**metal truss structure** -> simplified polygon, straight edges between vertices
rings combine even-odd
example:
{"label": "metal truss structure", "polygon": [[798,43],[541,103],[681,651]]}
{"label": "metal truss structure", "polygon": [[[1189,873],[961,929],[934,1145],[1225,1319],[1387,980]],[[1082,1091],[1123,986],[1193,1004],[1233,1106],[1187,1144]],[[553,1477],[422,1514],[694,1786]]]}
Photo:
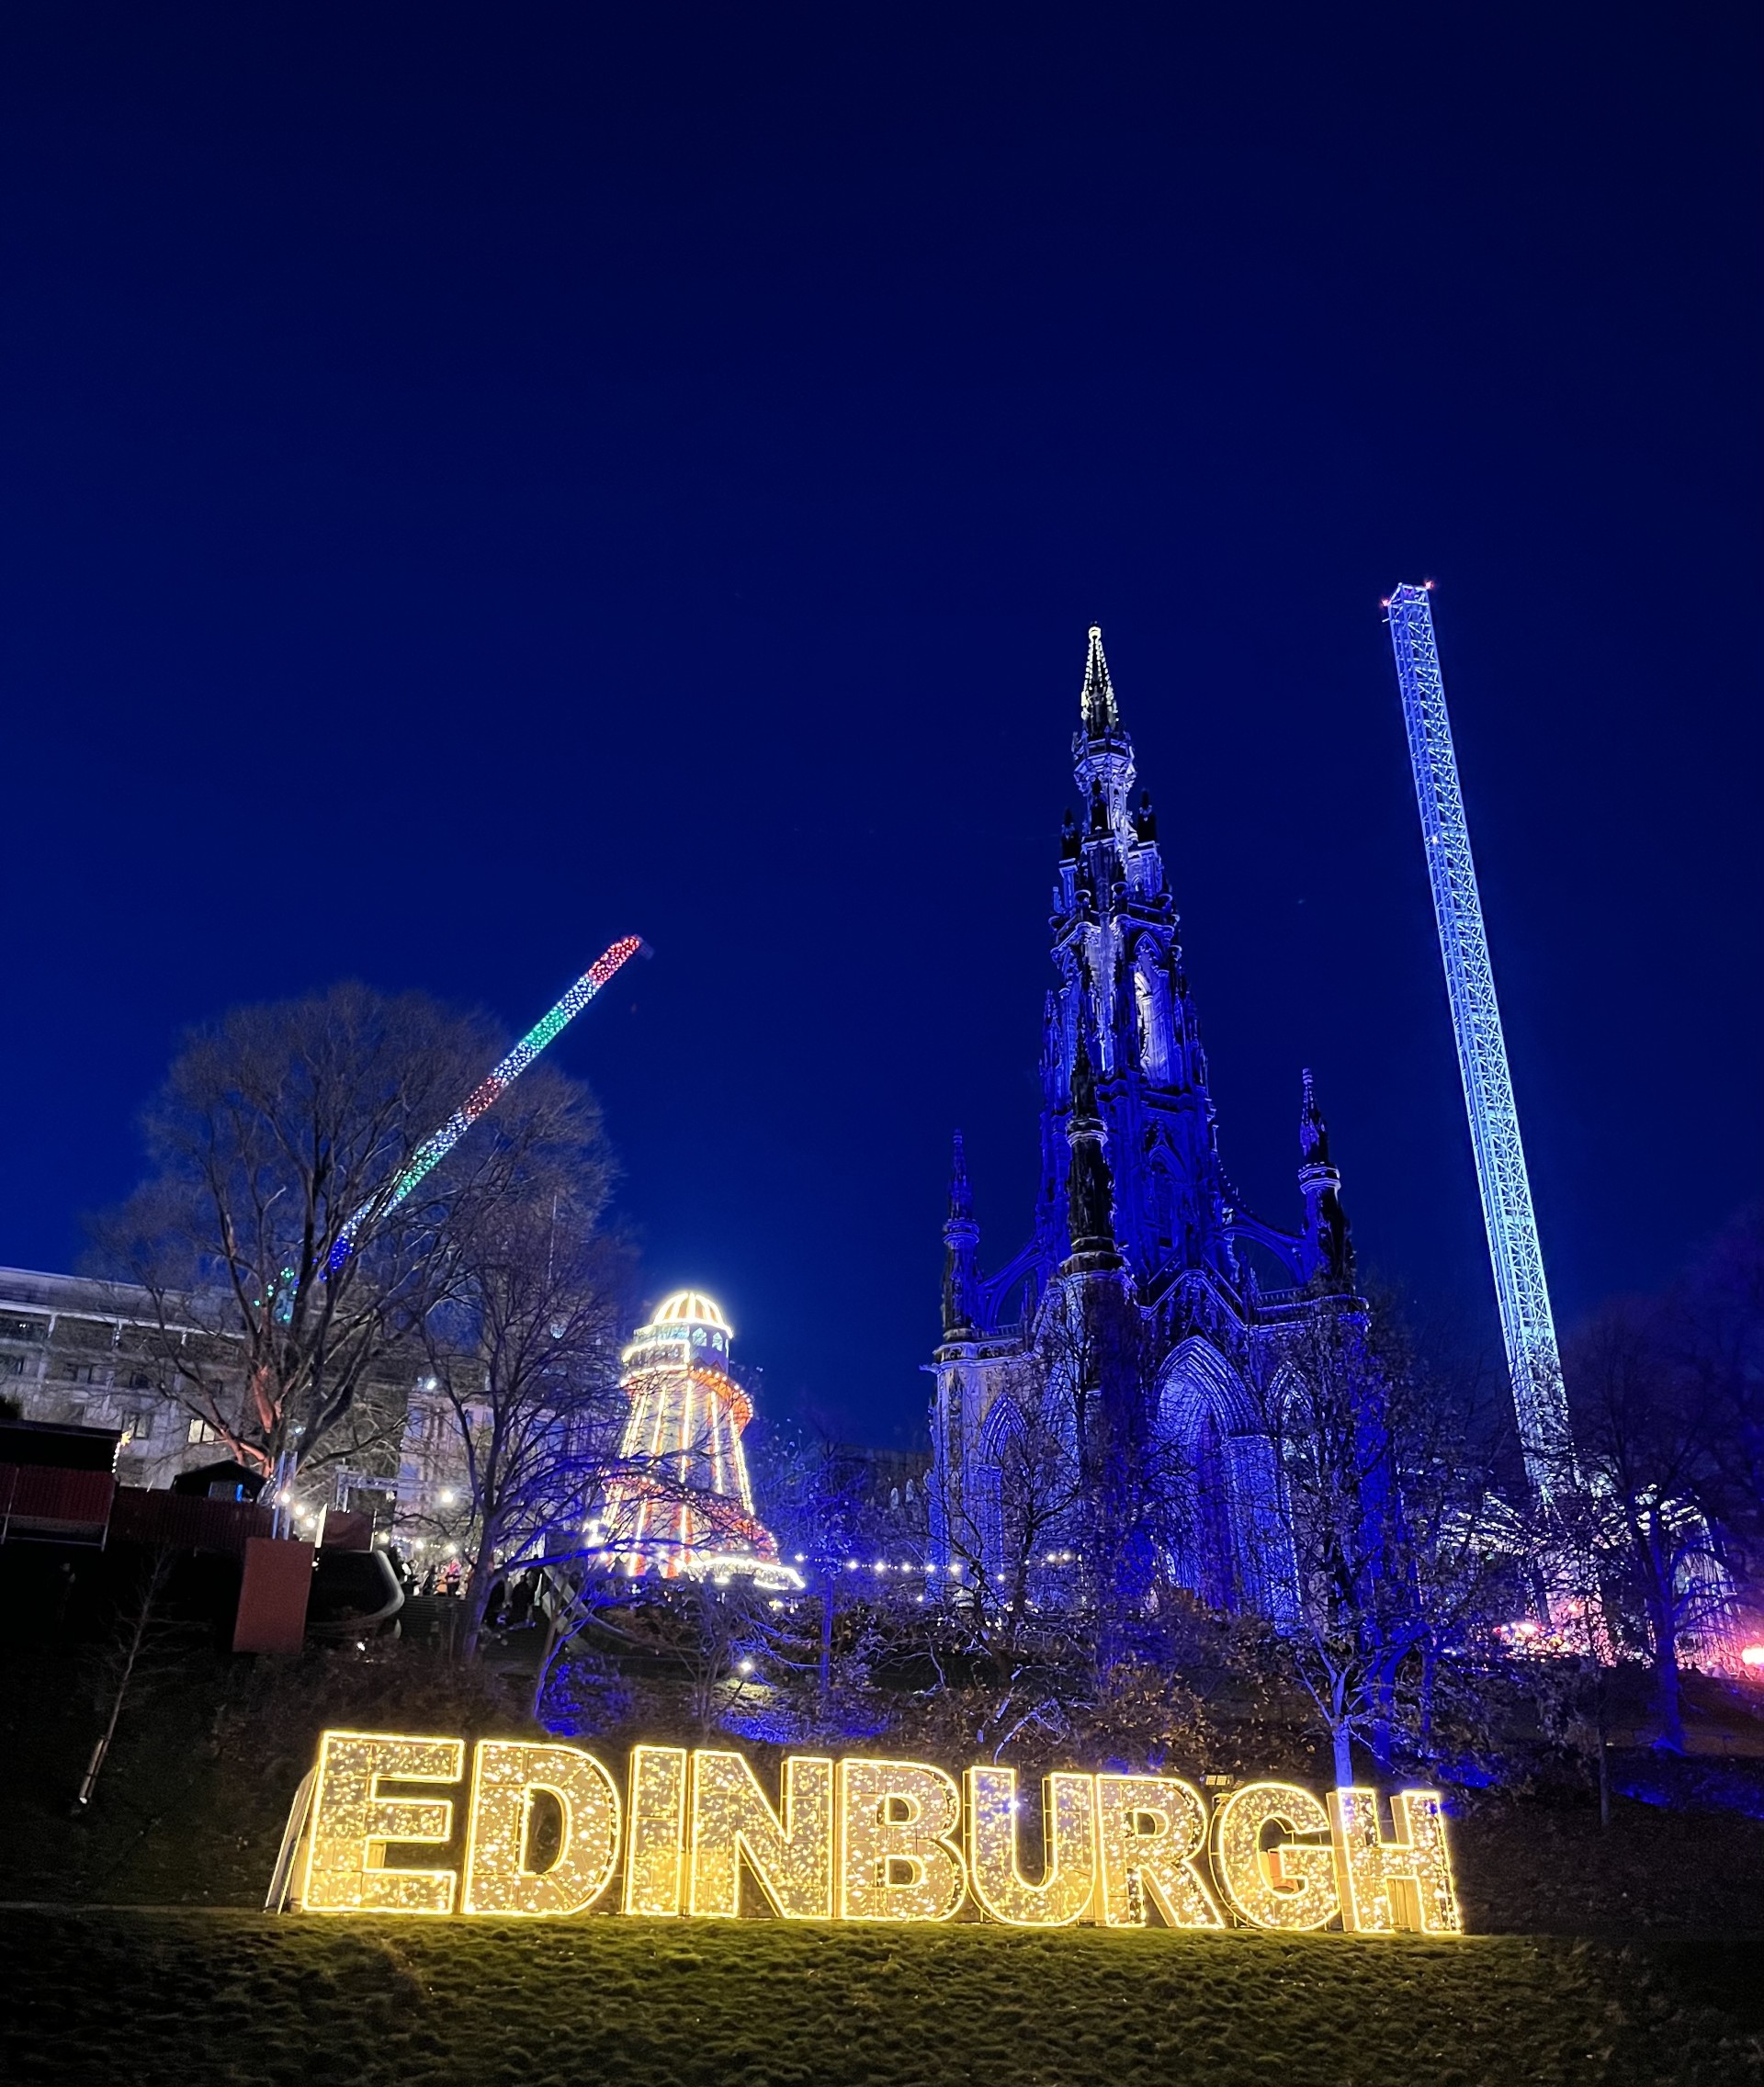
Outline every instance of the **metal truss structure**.
{"label": "metal truss structure", "polygon": [[632,955],[644,946],[639,936],[627,936],[612,944],[554,1006],[492,1069],[447,1121],[424,1141],[404,1168],[387,1188],[364,1202],[348,1216],[332,1247],[322,1274],[329,1279],[349,1259],[364,1234],[381,1222],[458,1142],[479,1117],[485,1112],[562,1031]]}
{"label": "metal truss structure", "polygon": [[1544,1503],[1573,1483],[1571,1445],[1565,1388],[1444,695],[1427,587],[1404,584],[1385,603],[1400,691],[1443,965],[1522,1451],[1531,1485]]}

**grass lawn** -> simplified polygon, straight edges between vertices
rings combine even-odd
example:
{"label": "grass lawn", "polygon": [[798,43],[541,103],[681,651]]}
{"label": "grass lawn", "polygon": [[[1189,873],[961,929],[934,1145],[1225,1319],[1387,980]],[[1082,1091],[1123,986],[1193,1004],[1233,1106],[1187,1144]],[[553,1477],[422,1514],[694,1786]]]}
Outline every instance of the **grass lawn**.
{"label": "grass lawn", "polygon": [[1277,2082],[1285,2087],[1429,2087],[1436,2083],[1764,2081],[1764,1944],[1657,1942],[1635,1947],[1499,1935],[1455,1943],[1069,1931],[1040,1936],[972,1924],[914,1932],[724,1923],[329,1921],[221,1911],[89,1912],[0,1912],[0,2077],[10,2082],[185,2087],[243,2081],[384,2087],[760,2087],[760,2083],[1105,2087]]}

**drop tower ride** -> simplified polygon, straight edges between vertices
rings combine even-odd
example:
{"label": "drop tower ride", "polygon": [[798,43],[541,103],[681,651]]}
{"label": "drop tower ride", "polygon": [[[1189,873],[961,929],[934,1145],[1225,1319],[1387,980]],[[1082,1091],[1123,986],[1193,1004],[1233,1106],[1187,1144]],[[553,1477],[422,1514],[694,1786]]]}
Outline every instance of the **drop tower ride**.
{"label": "drop tower ride", "polygon": [[1448,994],[1521,1442],[1529,1482],[1545,1505],[1573,1483],[1572,1449],[1564,1381],[1458,774],[1426,583],[1397,586],[1385,605],[1391,635]]}

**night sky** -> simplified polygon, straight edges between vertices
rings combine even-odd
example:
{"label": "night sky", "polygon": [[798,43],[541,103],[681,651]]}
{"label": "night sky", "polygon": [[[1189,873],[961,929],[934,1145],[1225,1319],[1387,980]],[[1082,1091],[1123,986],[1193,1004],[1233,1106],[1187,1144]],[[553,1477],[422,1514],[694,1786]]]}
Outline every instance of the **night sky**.
{"label": "night sky", "polygon": [[691,1280],[723,1301],[774,1411],[813,1410],[878,1443],[922,1418],[951,1128],[966,1130],[989,1266],[1028,1232],[1048,908],[1088,623],[1099,620],[1177,895],[1231,1174],[1265,1217],[1295,1222],[1299,1067],[1315,1066],[1363,1262],[1494,1351],[1492,1297],[1381,600],[1397,580],[1437,579],[1436,616],[1557,1315],[1663,1280],[1760,1182],[1758,27],[1749,6],[1366,8],[119,7],[19,3],[0,29],[0,643],[6,720],[4,1262],[72,1267],[88,1212],[136,1179],[136,1118],[185,1023],[351,976],[485,1007],[522,1029],[619,932],[654,943],[555,1049],[603,1095],[651,1292]]}

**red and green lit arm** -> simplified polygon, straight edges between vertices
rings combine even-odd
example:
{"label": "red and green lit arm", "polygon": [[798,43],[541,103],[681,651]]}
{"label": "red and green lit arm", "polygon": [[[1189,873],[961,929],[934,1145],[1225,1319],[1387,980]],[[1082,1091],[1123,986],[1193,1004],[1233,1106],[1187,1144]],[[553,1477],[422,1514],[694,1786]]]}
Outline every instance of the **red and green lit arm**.
{"label": "red and green lit arm", "polygon": [[360,1205],[345,1222],[332,1248],[323,1271],[327,1277],[336,1272],[352,1254],[362,1232],[393,1210],[453,1147],[473,1122],[485,1112],[642,945],[640,937],[628,936],[613,943],[478,1086],[442,1127],[426,1138],[391,1185]]}

